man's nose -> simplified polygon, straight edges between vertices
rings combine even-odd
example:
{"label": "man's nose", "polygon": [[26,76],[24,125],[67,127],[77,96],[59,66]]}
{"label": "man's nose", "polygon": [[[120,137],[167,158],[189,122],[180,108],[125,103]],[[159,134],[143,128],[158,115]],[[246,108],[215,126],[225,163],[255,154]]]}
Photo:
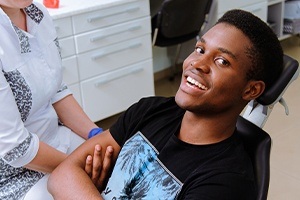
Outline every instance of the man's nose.
{"label": "man's nose", "polygon": [[191,61],[191,64],[190,65],[198,71],[204,73],[208,74],[210,71],[210,65],[206,59],[199,59]]}

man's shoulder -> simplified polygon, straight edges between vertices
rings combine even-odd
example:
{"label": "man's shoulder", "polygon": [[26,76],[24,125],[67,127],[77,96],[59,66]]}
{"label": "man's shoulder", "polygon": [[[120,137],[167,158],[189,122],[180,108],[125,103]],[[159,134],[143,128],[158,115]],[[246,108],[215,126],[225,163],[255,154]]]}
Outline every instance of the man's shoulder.
{"label": "man's shoulder", "polygon": [[145,97],[140,99],[139,103],[146,103],[150,104],[157,105],[165,103],[175,103],[175,99],[174,97],[170,97],[156,96],[148,96],[150,97]]}
{"label": "man's shoulder", "polygon": [[143,112],[157,110],[157,109],[160,110],[168,109],[176,107],[178,107],[175,101],[175,98],[173,97],[167,97],[155,96],[151,96],[149,97],[145,97],[140,99],[138,102],[131,106],[132,107],[136,110],[142,110]]}

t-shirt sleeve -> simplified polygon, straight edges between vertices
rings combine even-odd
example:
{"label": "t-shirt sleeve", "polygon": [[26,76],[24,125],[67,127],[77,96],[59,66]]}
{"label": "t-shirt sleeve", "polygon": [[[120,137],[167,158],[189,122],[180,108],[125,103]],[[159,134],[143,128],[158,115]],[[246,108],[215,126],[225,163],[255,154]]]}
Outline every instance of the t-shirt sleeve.
{"label": "t-shirt sleeve", "polygon": [[256,190],[254,185],[252,181],[245,179],[241,174],[235,173],[220,173],[222,174],[215,175],[204,180],[195,180],[191,183],[190,183],[185,186],[180,194],[178,199],[191,200],[242,200],[240,199],[247,200],[252,200],[256,199]]}
{"label": "t-shirt sleeve", "polygon": [[141,99],[139,102],[135,103],[128,108],[125,112],[121,114],[117,121],[110,127],[110,132],[119,145],[122,146],[125,142],[130,136],[131,130],[130,132],[130,127],[134,127],[135,126],[139,123],[139,119],[141,118],[141,108],[143,105],[144,99]]}
{"label": "t-shirt sleeve", "polygon": [[136,132],[140,130],[140,129],[146,121],[147,115],[153,111],[162,101],[159,98],[155,97],[146,97],[148,98],[143,98],[141,99],[136,103],[131,106],[123,113],[121,115],[118,119],[115,124],[113,124],[110,128],[110,132],[114,138],[118,143],[121,147],[126,141],[126,140],[136,133]]}

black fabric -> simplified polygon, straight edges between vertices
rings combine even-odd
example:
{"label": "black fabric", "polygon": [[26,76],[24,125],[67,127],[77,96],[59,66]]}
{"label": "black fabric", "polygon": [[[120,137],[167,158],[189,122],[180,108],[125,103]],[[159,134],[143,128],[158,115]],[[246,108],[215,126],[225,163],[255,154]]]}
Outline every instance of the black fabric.
{"label": "black fabric", "polygon": [[177,199],[238,199],[255,199],[255,185],[251,162],[238,135],[234,134],[229,138],[219,143],[207,145],[191,145],[179,140],[176,136],[178,132],[184,112],[184,110],[180,109],[176,104],[174,98],[154,97],[150,97],[141,100],[126,111],[110,129],[110,131],[115,140],[122,146],[129,138],[139,131],[146,137],[159,152],[158,158],[177,179],[184,183]]}

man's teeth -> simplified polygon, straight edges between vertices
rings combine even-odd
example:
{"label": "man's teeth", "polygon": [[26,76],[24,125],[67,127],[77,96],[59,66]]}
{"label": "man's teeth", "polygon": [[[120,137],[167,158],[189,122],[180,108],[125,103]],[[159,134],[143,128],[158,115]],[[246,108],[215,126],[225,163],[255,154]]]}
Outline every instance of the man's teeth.
{"label": "man's teeth", "polygon": [[203,90],[207,90],[208,88],[200,83],[194,79],[190,77],[187,77],[187,81],[191,84],[195,85],[196,86]]}

